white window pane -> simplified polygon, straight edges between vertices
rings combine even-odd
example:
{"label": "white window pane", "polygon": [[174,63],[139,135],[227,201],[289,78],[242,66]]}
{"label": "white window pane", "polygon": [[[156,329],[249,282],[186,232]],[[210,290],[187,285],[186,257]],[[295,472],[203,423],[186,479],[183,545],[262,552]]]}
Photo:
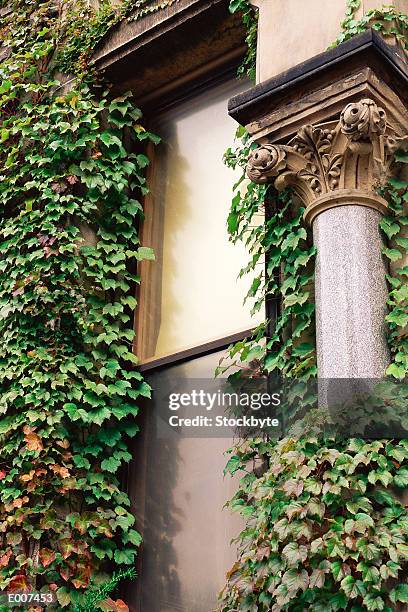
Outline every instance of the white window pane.
{"label": "white window pane", "polygon": [[150,268],[151,282],[156,284],[156,290],[150,293],[151,304],[145,304],[153,320],[154,342],[145,353],[144,358],[160,357],[250,328],[262,318],[262,312],[257,319],[250,318],[250,305],[243,306],[243,301],[252,279],[237,280],[239,269],[249,261],[244,246],[231,244],[228,240],[226,221],[232,197],[232,185],[237,176],[223,164],[222,158],[226,148],[232,145],[237,124],[227,115],[227,103],[229,98],[248,87],[248,83],[230,81],[209,90],[167,112],[154,128],[164,142],[158,146],[155,155],[151,201],[154,218],[154,237],[157,260]]}

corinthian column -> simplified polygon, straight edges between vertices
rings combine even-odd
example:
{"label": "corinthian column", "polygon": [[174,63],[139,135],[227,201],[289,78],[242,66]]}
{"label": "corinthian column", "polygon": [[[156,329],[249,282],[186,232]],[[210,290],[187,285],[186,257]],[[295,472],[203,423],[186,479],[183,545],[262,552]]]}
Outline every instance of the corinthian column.
{"label": "corinthian column", "polygon": [[264,144],[253,151],[248,164],[247,173],[250,179],[258,183],[273,182],[279,191],[290,186],[305,207],[305,221],[313,227],[313,238],[318,252],[315,282],[316,293],[318,370],[320,378],[376,378],[384,375],[389,359],[385,330],[387,291],[386,279],[387,267],[381,253],[383,245],[379,229],[380,216],[387,213],[387,202],[378,194],[378,190],[397,170],[393,153],[404,141],[402,134],[389,126],[385,110],[379,107],[372,99],[366,98],[346,105],[337,120],[315,125],[305,125],[286,145]]}

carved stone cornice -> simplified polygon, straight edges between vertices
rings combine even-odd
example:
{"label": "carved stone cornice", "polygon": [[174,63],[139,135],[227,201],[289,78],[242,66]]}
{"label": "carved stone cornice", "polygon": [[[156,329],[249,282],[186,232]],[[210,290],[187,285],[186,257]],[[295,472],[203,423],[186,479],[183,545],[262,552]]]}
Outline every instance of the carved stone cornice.
{"label": "carved stone cornice", "polygon": [[360,101],[348,104],[341,113],[339,121],[326,123],[315,126],[309,125],[302,127],[294,138],[286,145],[264,144],[251,152],[247,168],[247,175],[253,182],[262,183],[273,182],[278,190],[291,186],[306,207],[305,218],[310,224],[319,212],[335,206],[350,204],[369,206],[383,213],[387,210],[387,202],[377,194],[378,187],[386,182],[395,172],[394,152],[398,148],[406,148],[408,139],[395,132],[387,123],[386,111],[370,99],[366,98]]}

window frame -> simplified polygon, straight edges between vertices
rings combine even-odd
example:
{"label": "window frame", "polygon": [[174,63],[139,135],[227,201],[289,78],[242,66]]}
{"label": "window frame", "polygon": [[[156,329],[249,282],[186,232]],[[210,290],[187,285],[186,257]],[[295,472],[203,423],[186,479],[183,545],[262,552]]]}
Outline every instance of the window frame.
{"label": "window frame", "polygon": [[[134,324],[135,338],[133,344],[133,353],[140,358],[138,366],[139,371],[146,372],[206,355],[227,348],[231,345],[252,335],[256,327],[248,328],[195,345],[190,346],[158,357],[143,358],[144,348],[156,343],[159,330],[155,328],[155,324],[152,318],[149,305],[154,304],[161,298],[160,275],[156,275],[154,269],[158,261],[144,261],[139,263],[138,270],[140,281],[136,288],[136,296],[137,304],[134,315]],[[165,99],[159,98],[149,104],[149,112],[144,114],[148,129],[154,131],[155,117],[191,100],[203,93],[234,79],[238,80],[237,71],[242,59],[241,53],[234,54],[233,61],[227,56],[221,64],[217,62],[215,68],[212,62],[199,77],[194,73]],[[143,198],[144,220],[139,223],[141,245],[152,247],[155,253],[161,253],[162,242],[154,231],[153,196],[149,193]],[[148,143],[145,153],[150,160],[146,175],[147,185],[153,185],[157,168],[155,161],[155,145]],[[268,309],[265,304],[266,314]]]}

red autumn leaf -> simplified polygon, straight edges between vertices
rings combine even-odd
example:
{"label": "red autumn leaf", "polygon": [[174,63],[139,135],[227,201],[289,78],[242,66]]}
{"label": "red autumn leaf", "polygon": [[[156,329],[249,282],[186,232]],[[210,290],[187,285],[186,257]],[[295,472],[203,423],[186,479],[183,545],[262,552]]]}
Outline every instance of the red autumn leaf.
{"label": "red autumn leaf", "polygon": [[12,292],[12,296],[15,297],[16,297],[21,294],[24,293],[24,286],[16,289]]}
{"label": "red autumn leaf", "polygon": [[0,469],[0,480],[1,480],[6,476],[6,472],[4,470]]}
{"label": "red autumn leaf", "polygon": [[60,540],[59,541],[59,545],[63,558],[66,559],[70,556],[72,552],[78,552],[78,548],[76,543],[72,540],[68,538],[64,538]]}
{"label": "red autumn leaf", "polygon": [[59,251],[55,249],[53,249],[49,247],[44,247],[44,253],[47,259],[51,257],[51,256],[58,255]]}
{"label": "red autumn leaf", "polygon": [[46,548],[42,548],[39,552],[39,557],[41,562],[44,567],[46,567],[52,563],[55,559],[56,556],[54,551],[50,549]]}
{"label": "red autumn leaf", "polygon": [[50,466],[51,470],[56,474],[60,475],[63,479],[67,478],[71,475],[70,474],[69,470],[65,467],[55,464]]}
{"label": "red autumn leaf", "polygon": [[24,430],[24,435],[26,443],[28,449],[34,451],[39,451],[43,450],[43,446],[41,438],[37,435],[31,427],[25,425]]}
{"label": "red autumn leaf", "polygon": [[85,534],[87,532],[88,526],[88,522],[86,518],[81,517],[77,517],[75,520],[74,525],[75,529],[77,529],[81,535]]}
{"label": "red autumn leaf", "polygon": [[33,590],[33,587],[29,583],[26,576],[22,574],[20,574],[13,577],[8,584],[7,591],[29,592]]}
{"label": "red autumn leaf", "polygon": [[10,548],[5,554],[0,557],[0,567],[5,567],[8,565],[10,557],[12,556],[12,551]]}
{"label": "red autumn leaf", "polygon": [[13,499],[12,506],[14,508],[20,508],[26,503],[30,500],[29,499],[27,496],[22,497],[24,498],[18,498],[14,500]]}
{"label": "red autumn leaf", "polygon": [[61,182],[55,182],[51,184],[51,186],[52,190],[59,194],[64,192],[67,188],[67,186],[65,183]]}
{"label": "red autumn leaf", "polygon": [[60,568],[59,573],[64,580],[67,581],[68,581],[72,574],[71,568],[67,566],[63,566],[65,567]]}
{"label": "red autumn leaf", "polygon": [[119,612],[129,612],[129,609],[127,605],[120,599],[119,599],[115,601],[116,607],[116,611]]}
{"label": "red autumn leaf", "polygon": [[110,598],[106,599],[98,602],[98,608],[99,608],[105,612],[112,612],[116,609],[116,605],[114,601]]}
{"label": "red autumn leaf", "polygon": [[70,444],[68,440],[66,439],[62,440],[58,440],[57,442],[57,445],[65,449],[69,448]]}
{"label": "red autumn leaf", "polygon": [[88,586],[90,578],[90,565],[78,564],[77,567],[76,577],[71,580],[75,588],[85,588]]}

